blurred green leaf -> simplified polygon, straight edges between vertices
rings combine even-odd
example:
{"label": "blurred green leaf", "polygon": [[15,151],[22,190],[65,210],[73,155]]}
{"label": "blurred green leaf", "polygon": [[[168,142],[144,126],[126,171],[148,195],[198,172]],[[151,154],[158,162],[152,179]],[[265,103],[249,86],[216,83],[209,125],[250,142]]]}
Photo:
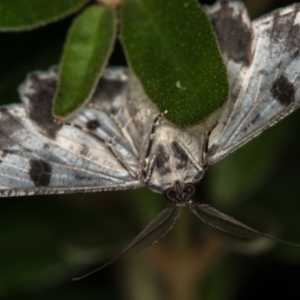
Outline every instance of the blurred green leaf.
{"label": "blurred green leaf", "polygon": [[59,286],[60,287],[51,286],[40,291],[35,292],[21,293],[14,293],[14,295],[6,297],[2,297],[1,299],[10,300],[30,300],[34,299],[45,300],[67,300],[65,299],[79,300],[86,299],[84,300],[107,299],[121,299],[116,297],[119,296],[114,289],[114,285],[110,284],[105,281],[101,280],[101,282],[97,281],[97,284],[93,284],[86,282],[80,284],[76,284],[73,282],[69,282]]}
{"label": "blurred green leaf", "polygon": [[[299,231],[300,225],[299,178],[295,159],[299,152],[299,144],[297,140],[297,132],[290,129],[299,127],[299,111],[283,120],[273,128],[267,131],[219,163],[207,172],[205,180],[208,185],[208,198],[217,208],[226,213],[233,216],[238,220],[260,231],[284,240],[300,244],[300,236]],[[298,248],[274,242],[272,256],[278,260],[293,262],[299,262],[300,257]],[[296,168],[293,171],[292,165]],[[291,141],[295,141],[290,146]]]}
{"label": "blurred green leaf", "polygon": [[141,81],[146,93],[156,105],[160,111],[168,110],[167,119],[181,127],[186,127],[196,125],[202,122],[226,101],[228,93],[228,84],[226,70],[219,51],[214,33],[207,17],[195,0],[128,0],[121,11],[121,38],[127,58],[134,72]]}
{"label": "blurred green leaf", "polygon": [[216,263],[212,266],[201,280],[197,285],[200,289],[201,299],[212,300],[228,300],[235,299],[234,297],[238,289],[240,280],[238,276],[239,272],[238,267],[235,261],[229,256],[225,256],[218,259]]}
{"label": "blurred green leaf", "polygon": [[[119,214],[111,214],[105,206],[105,201],[101,203],[101,210],[97,210],[100,197],[95,194],[82,201],[82,196],[70,195],[70,201],[66,202],[67,197],[57,197],[57,202],[54,197],[27,197],[24,203],[24,198],[10,199],[2,199],[0,214],[0,230],[1,240],[0,255],[1,259],[0,270],[0,296],[25,291],[37,291],[54,284],[65,280],[70,282],[72,277],[84,273],[88,264],[99,263],[110,258],[121,249],[132,238],[135,233]],[[102,200],[112,195],[101,193]]]}
{"label": "blurred green leaf", "polygon": [[60,76],[54,102],[54,115],[58,117],[66,118],[76,111],[77,109],[89,100],[92,95],[104,67],[112,50],[115,39],[116,29],[116,23],[114,9],[110,7],[103,7],[95,5],[85,10],[74,22],[70,30],[61,61],[60,68]]}
{"label": "blurred green leaf", "polygon": [[32,0],[28,1],[20,0],[0,0],[0,31],[17,31],[33,29],[34,28],[45,25],[63,18],[77,11],[85,5],[90,0]]}

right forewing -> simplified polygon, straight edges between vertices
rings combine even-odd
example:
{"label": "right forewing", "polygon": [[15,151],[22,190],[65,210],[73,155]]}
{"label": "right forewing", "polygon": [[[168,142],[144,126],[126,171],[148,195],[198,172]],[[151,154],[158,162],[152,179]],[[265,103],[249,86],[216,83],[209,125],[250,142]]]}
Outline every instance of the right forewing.
{"label": "right forewing", "polygon": [[51,112],[51,106],[57,80],[57,73],[54,68],[47,72],[36,72],[29,75],[26,81],[20,88],[20,94],[25,104],[18,104],[0,107],[0,196],[4,197],[34,194],[44,194],[86,192],[135,188],[142,185],[138,178],[139,151],[137,146],[140,142],[140,137],[135,127],[131,122],[124,106],[125,101],[126,69],[107,70],[100,82],[91,104],[82,109],[71,121],[76,126],[60,125],[54,122]]}

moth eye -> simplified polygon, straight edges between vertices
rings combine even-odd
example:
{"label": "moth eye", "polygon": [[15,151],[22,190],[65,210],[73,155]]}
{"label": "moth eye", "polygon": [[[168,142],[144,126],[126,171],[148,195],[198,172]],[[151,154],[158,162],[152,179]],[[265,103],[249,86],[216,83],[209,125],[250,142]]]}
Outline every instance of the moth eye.
{"label": "moth eye", "polygon": [[164,194],[167,200],[172,203],[176,203],[177,201],[176,197],[177,193],[176,192],[173,188],[170,188],[166,190]]}
{"label": "moth eye", "polygon": [[184,192],[190,196],[193,196],[195,193],[195,186],[192,184],[189,183],[185,185]]}

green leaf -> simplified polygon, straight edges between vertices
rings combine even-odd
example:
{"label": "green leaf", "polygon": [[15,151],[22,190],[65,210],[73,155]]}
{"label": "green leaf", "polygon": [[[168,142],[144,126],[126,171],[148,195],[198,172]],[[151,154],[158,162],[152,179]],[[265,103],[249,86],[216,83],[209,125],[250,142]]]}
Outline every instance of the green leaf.
{"label": "green leaf", "polygon": [[221,57],[213,30],[206,15],[195,0],[128,0],[121,12],[121,38],[129,62],[133,70],[141,82],[147,95],[153,101],[160,111],[168,110],[167,119],[181,127],[186,127],[200,124],[210,115],[222,106],[228,95],[228,83],[226,70]]}
{"label": "green leaf", "polygon": [[[132,238],[136,232],[135,228],[129,225],[126,209],[119,209],[123,213],[118,213],[118,203],[110,193],[102,193],[100,198],[102,202],[100,212],[97,208],[99,201],[99,195],[89,195],[87,201],[82,201],[82,195],[62,196],[15,198],[13,202],[9,198],[1,199],[0,220],[0,234],[2,238],[0,250],[1,263],[0,274],[1,300],[9,298],[9,295],[18,293],[20,294],[33,293],[51,286],[59,284],[64,281],[71,282],[72,277],[83,274],[87,265],[100,263],[107,260]],[[106,200],[109,204],[113,200],[116,211],[112,212],[105,204]],[[37,297],[30,297],[36,299],[45,299]],[[14,221],[12,216],[17,217]]]}
{"label": "green leaf", "polygon": [[0,31],[19,31],[32,29],[61,19],[77,11],[85,5],[90,0],[32,0],[28,1],[20,0],[0,0]]}
{"label": "green leaf", "polygon": [[70,30],[61,61],[60,68],[60,77],[54,103],[54,116],[61,118],[67,118],[81,106],[89,100],[93,93],[98,80],[110,54],[115,40],[116,28],[115,14],[113,7],[103,7],[95,5],[85,10],[74,22]]}

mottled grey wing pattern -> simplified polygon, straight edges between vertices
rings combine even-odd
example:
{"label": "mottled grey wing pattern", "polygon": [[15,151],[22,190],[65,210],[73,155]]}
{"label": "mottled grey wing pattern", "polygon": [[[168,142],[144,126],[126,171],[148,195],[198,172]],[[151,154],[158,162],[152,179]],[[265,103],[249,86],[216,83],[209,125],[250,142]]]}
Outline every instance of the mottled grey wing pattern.
{"label": "mottled grey wing pattern", "polygon": [[213,131],[210,138],[208,160],[209,164],[214,164],[268,128],[299,107],[300,103],[300,73],[300,4],[295,4],[291,6],[274,12],[251,23],[243,5],[226,1],[221,1],[214,6],[206,9],[215,30],[228,72],[231,89],[229,100],[225,106],[217,126]]}
{"label": "mottled grey wing pattern", "polygon": [[77,278],[72,279],[75,280],[80,280],[97,272],[108,266],[114,262],[118,259],[124,256],[128,256],[140,253],[148,248],[164,237],[168,232],[172,229],[180,215],[181,211],[180,207],[177,206],[173,208],[167,208],[162,211],[156,218],[152,220],[136,238],[117,256],[107,263],[89,273]]}
{"label": "mottled grey wing pattern", "polygon": [[[125,69],[107,69],[93,97],[91,106],[84,107],[70,122],[88,129],[88,133],[80,128],[54,123],[51,111],[51,106],[57,80],[57,71],[53,68],[47,72],[37,72],[29,74],[24,84],[20,87],[19,91],[24,104],[4,106],[0,108],[0,197],[38,194],[50,194],[80,192],[87,192],[135,188],[142,185],[137,178],[139,160],[138,147],[141,139],[124,106],[127,75]],[[107,145],[110,140],[115,151],[114,155]],[[126,162],[126,167],[116,159],[116,154],[121,160]]]}

